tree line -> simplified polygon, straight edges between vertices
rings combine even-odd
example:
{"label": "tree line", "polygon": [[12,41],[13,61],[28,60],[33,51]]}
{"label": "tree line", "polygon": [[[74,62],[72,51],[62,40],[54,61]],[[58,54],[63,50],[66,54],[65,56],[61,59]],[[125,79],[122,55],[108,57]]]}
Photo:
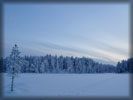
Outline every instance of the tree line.
{"label": "tree line", "polygon": [[[20,65],[19,63],[20,68],[20,72],[23,73],[125,73],[130,72],[130,69],[129,62],[131,62],[131,58],[127,60],[123,60],[119,62],[118,62],[116,66],[108,64],[104,64],[96,62],[92,59],[85,57],[80,58],[71,56],[72,57],[65,56],[67,57],[61,56],[46,55],[44,56],[28,56],[18,57],[19,59]],[[11,56],[9,56],[3,59],[2,57],[0,60],[1,66],[2,64],[1,71],[4,72],[8,72],[11,65]],[[14,51],[17,52],[19,51]]]}

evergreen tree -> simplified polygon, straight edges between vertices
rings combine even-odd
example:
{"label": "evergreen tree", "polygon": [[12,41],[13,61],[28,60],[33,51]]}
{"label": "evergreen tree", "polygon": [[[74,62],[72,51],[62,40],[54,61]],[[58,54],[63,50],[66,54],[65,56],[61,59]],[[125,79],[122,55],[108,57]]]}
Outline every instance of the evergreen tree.
{"label": "evergreen tree", "polygon": [[20,53],[18,49],[18,47],[15,43],[15,47],[13,47],[12,51],[9,57],[8,58],[8,62],[9,60],[8,64],[9,64],[8,68],[8,72],[11,77],[12,77],[11,86],[11,91],[15,90],[14,89],[14,77],[17,76],[20,71],[21,61],[21,57],[19,55]]}

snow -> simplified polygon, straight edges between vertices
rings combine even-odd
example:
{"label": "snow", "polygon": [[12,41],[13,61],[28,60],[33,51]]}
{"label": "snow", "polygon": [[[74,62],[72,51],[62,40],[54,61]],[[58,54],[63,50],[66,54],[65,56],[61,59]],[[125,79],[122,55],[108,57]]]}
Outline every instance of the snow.
{"label": "snow", "polygon": [[4,74],[4,88],[3,86],[4,96],[7,97],[26,97],[30,96],[34,97],[49,97],[54,96],[52,97],[59,96],[66,97],[66,96],[70,97],[74,97],[74,96],[78,97],[83,96],[122,96],[129,96],[129,74],[32,74],[34,73],[30,74],[26,73],[28,74],[19,74],[19,76],[15,78],[14,83],[15,81],[15,85],[14,90],[13,92],[10,91],[11,79],[7,74]]}

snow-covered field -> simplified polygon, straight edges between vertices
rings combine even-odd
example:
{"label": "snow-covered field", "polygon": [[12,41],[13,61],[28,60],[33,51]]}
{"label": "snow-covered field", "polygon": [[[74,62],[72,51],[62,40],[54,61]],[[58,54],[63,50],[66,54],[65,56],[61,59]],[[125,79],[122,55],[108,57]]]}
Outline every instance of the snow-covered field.
{"label": "snow-covered field", "polygon": [[15,97],[24,96],[24,97],[31,96],[29,97],[37,96],[41,97],[56,96],[69,96],[67,97],[76,96],[129,96],[129,74],[21,74],[17,77],[15,79],[15,83],[14,92],[11,92],[10,90],[11,78],[8,77],[7,74],[4,74],[4,96],[17,96]]}

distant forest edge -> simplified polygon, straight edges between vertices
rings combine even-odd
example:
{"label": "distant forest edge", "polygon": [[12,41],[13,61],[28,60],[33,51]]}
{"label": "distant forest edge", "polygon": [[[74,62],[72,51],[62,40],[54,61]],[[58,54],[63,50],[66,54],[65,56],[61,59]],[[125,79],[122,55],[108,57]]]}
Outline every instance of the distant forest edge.
{"label": "distant forest edge", "polygon": [[[19,57],[21,61],[20,65],[19,63],[20,68],[20,72],[23,73],[130,73],[132,72],[133,62],[133,58],[129,58],[128,60],[123,60],[119,62],[118,62],[116,66],[108,64],[104,64],[100,63],[97,62],[92,59],[84,57],[80,58],[76,57],[71,57],[65,56],[67,57],[61,56],[57,56],[48,55],[44,56],[27,56]],[[0,59],[0,64],[1,72],[8,72],[8,70],[11,65],[10,63],[12,62],[10,58],[12,56],[8,56],[8,57]]]}

